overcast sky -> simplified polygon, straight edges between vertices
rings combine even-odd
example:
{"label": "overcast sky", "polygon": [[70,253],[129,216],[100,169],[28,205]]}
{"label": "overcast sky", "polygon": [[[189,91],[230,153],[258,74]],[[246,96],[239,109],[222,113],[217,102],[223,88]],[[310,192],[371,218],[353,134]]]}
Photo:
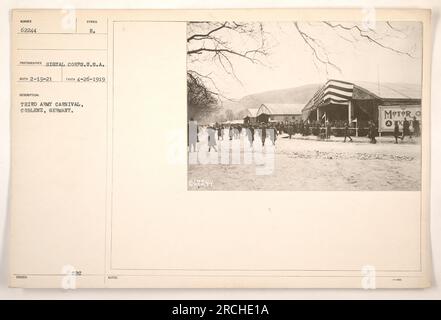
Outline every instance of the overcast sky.
{"label": "overcast sky", "polygon": [[[421,83],[422,53],[422,25],[417,22],[392,22],[390,26],[383,22],[377,22],[369,34],[385,46],[409,53],[413,56],[397,53],[372,43],[358,35],[358,30],[348,31],[341,28],[332,28],[322,22],[298,22],[301,30],[320,42],[325,47],[331,61],[340,68],[341,72],[331,67],[326,70],[324,65],[314,59],[311,48],[305,43],[292,22],[281,23],[264,23],[264,29],[267,34],[266,38],[270,47],[269,55],[263,59],[265,66],[258,64],[253,64],[241,58],[232,58],[235,72],[240,82],[230,75],[226,74],[219,64],[211,61],[196,62],[189,62],[189,68],[193,68],[204,74],[210,73],[219,89],[229,97],[240,98],[248,94],[277,89],[289,88],[312,83],[323,83],[328,79],[334,79],[367,81]],[[250,46],[249,42],[244,44],[236,39],[232,41],[232,47],[243,46]],[[346,27],[355,25],[349,22],[338,22]],[[336,25],[336,21],[331,24]]]}

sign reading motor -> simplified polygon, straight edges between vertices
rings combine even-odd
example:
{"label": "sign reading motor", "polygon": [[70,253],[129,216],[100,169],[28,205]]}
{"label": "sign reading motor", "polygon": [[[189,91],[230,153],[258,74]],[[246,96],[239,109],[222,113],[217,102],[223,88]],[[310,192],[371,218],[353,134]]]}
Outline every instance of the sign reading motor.
{"label": "sign reading motor", "polygon": [[421,105],[396,105],[394,106],[379,106],[379,122],[378,128],[380,132],[394,132],[394,124],[397,120],[401,131],[405,117],[411,124],[414,118],[414,117],[421,122]]}

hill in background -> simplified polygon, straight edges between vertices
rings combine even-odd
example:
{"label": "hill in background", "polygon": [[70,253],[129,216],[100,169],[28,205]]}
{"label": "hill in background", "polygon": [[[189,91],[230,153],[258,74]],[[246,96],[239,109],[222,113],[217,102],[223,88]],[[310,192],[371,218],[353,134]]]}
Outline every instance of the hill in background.
{"label": "hill in background", "polygon": [[302,104],[302,103],[306,104],[321,86],[321,84],[310,84],[301,86],[290,88],[261,92],[245,96],[237,101],[225,101],[221,112],[230,109],[235,113],[251,108],[258,108],[263,103],[271,103],[284,104],[282,103],[292,104],[296,103]]}

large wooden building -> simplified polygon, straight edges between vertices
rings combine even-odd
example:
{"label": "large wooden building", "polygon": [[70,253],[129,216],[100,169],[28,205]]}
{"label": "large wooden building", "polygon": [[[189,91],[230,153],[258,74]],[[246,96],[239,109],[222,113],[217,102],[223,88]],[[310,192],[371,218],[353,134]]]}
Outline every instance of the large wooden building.
{"label": "large wooden building", "polygon": [[257,122],[267,122],[269,121],[274,122],[294,122],[302,119],[302,109],[304,106],[304,104],[275,104],[263,103],[259,108],[257,112]]}
{"label": "large wooden building", "polygon": [[[395,120],[402,122],[403,117],[407,116],[410,121],[413,117],[420,118],[421,114],[421,86],[415,84],[360,82],[351,82],[336,80],[328,80],[323,87],[319,89],[305,106],[302,111],[302,117],[304,121],[321,121],[325,120],[332,121],[347,121],[350,123],[356,119],[358,124],[362,126],[369,121],[374,121],[380,130],[389,131],[393,129],[392,125]],[[384,116],[391,118],[380,123]],[[386,113],[384,115],[380,114],[382,112]]]}
{"label": "large wooden building", "polygon": [[246,110],[246,115],[243,120],[244,123],[247,124],[251,124],[256,123],[258,108],[249,108],[247,109]]}

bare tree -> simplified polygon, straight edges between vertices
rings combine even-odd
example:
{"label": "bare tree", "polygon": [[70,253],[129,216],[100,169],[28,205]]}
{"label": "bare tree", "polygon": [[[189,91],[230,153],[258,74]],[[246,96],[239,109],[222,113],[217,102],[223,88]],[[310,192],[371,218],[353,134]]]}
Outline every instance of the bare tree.
{"label": "bare tree", "polygon": [[[188,90],[188,101],[192,101],[197,100],[198,103],[189,104],[189,112],[199,117],[216,110],[212,107],[215,102],[211,99],[215,99],[218,106],[221,105],[223,100],[231,100],[218,87],[215,80],[211,74],[203,74],[194,68],[195,63],[217,63],[223,71],[241,84],[240,80],[235,71],[234,60],[239,59],[255,64],[264,64],[260,59],[268,54],[266,45],[265,34],[262,23],[215,22],[203,22],[196,21],[188,23],[187,52],[188,64],[189,68],[187,71],[187,83],[191,83],[193,86],[192,90]],[[205,105],[200,99],[200,97],[191,97],[197,92],[202,92],[211,96],[210,103]],[[199,90],[194,90],[196,86]]]}
{"label": "bare tree", "polygon": [[[269,49],[268,39],[270,34],[264,30],[264,24],[256,22],[218,22],[194,21],[188,23],[187,36],[187,62],[188,68],[187,73],[189,112],[197,116],[202,116],[217,110],[216,106],[222,106],[222,101],[231,99],[219,89],[215,78],[211,73],[203,74],[196,69],[198,65],[215,63],[229,76],[241,84],[240,78],[236,73],[235,64],[239,59],[254,64],[260,64],[264,65],[263,58],[269,54]],[[394,26],[392,22],[385,22],[385,26],[392,34],[385,32],[379,32],[360,23],[347,23],[324,21],[315,24],[334,33],[336,38],[340,38],[353,44],[362,41],[397,54],[413,58],[415,57],[410,53],[386,44],[385,38],[392,37],[407,38],[406,32]],[[327,74],[329,68],[342,72],[340,68],[332,59],[326,44],[320,38],[320,34],[316,35],[304,26],[310,22],[293,22],[294,30],[307,47],[311,50],[313,60],[316,66],[323,65]]]}
{"label": "bare tree", "polygon": [[234,120],[234,115],[235,117],[233,110],[229,109],[225,110],[225,116],[228,121],[230,121]]}
{"label": "bare tree", "polygon": [[[190,63],[195,55],[199,61],[204,58],[211,61],[218,62],[225,72],[233,76],[237,79],[232,61],[233,57],[244,59],[252,63],[262,63],[260,58],[268,54],[266,44],[264,28],[262,23],[215,22],[188,22],[187,53]],[[202,59],[201,55],[206,55]]]}
{"label": "bare tree", "polygon": [[[415,58],[415,56],[409,52],[404,51],[384,43],[384,38],[394,38],[394,34],[385,33],[379,34],[373,29],[357,23],[339,23],[327,21],[320,22],[334,32],[335,36],[352,43],[363,41],[399,55],[404,55],[410,58]],[[341,73],[341,68],[330,59],[328,50],[319,37],[315,37],[310,33],[304,30],[300,22],[293,22],[294,27],[298,34],[305,44],[311,51],[315,63],[319,63],[325,67],[326,73],[328,73],[328,67],[335,69]],[[406,32],[397,28],[392,25],[392,22],[386,21],[385,26],[394,33],[398,33],[402,36],[399,38],[408,38]],[[308,24],[307,22],[302,24]]]}
{"label": "bare tree", "polygon": [[210,91],[200,79],[197,75],[196,77],[193,72],[187,72],[187,96],[188,118],[198,119],[199,120],[204,118],[210,114],[218,110],[218,97],[217,99],[218,93]]}
{"label": "bare tree", "polygon": [[248,113],[247,114],[247,110],[241,109],[243,110],[239,110],[236,114],[236,116],[238,119],[242,119],[246,117]]}

